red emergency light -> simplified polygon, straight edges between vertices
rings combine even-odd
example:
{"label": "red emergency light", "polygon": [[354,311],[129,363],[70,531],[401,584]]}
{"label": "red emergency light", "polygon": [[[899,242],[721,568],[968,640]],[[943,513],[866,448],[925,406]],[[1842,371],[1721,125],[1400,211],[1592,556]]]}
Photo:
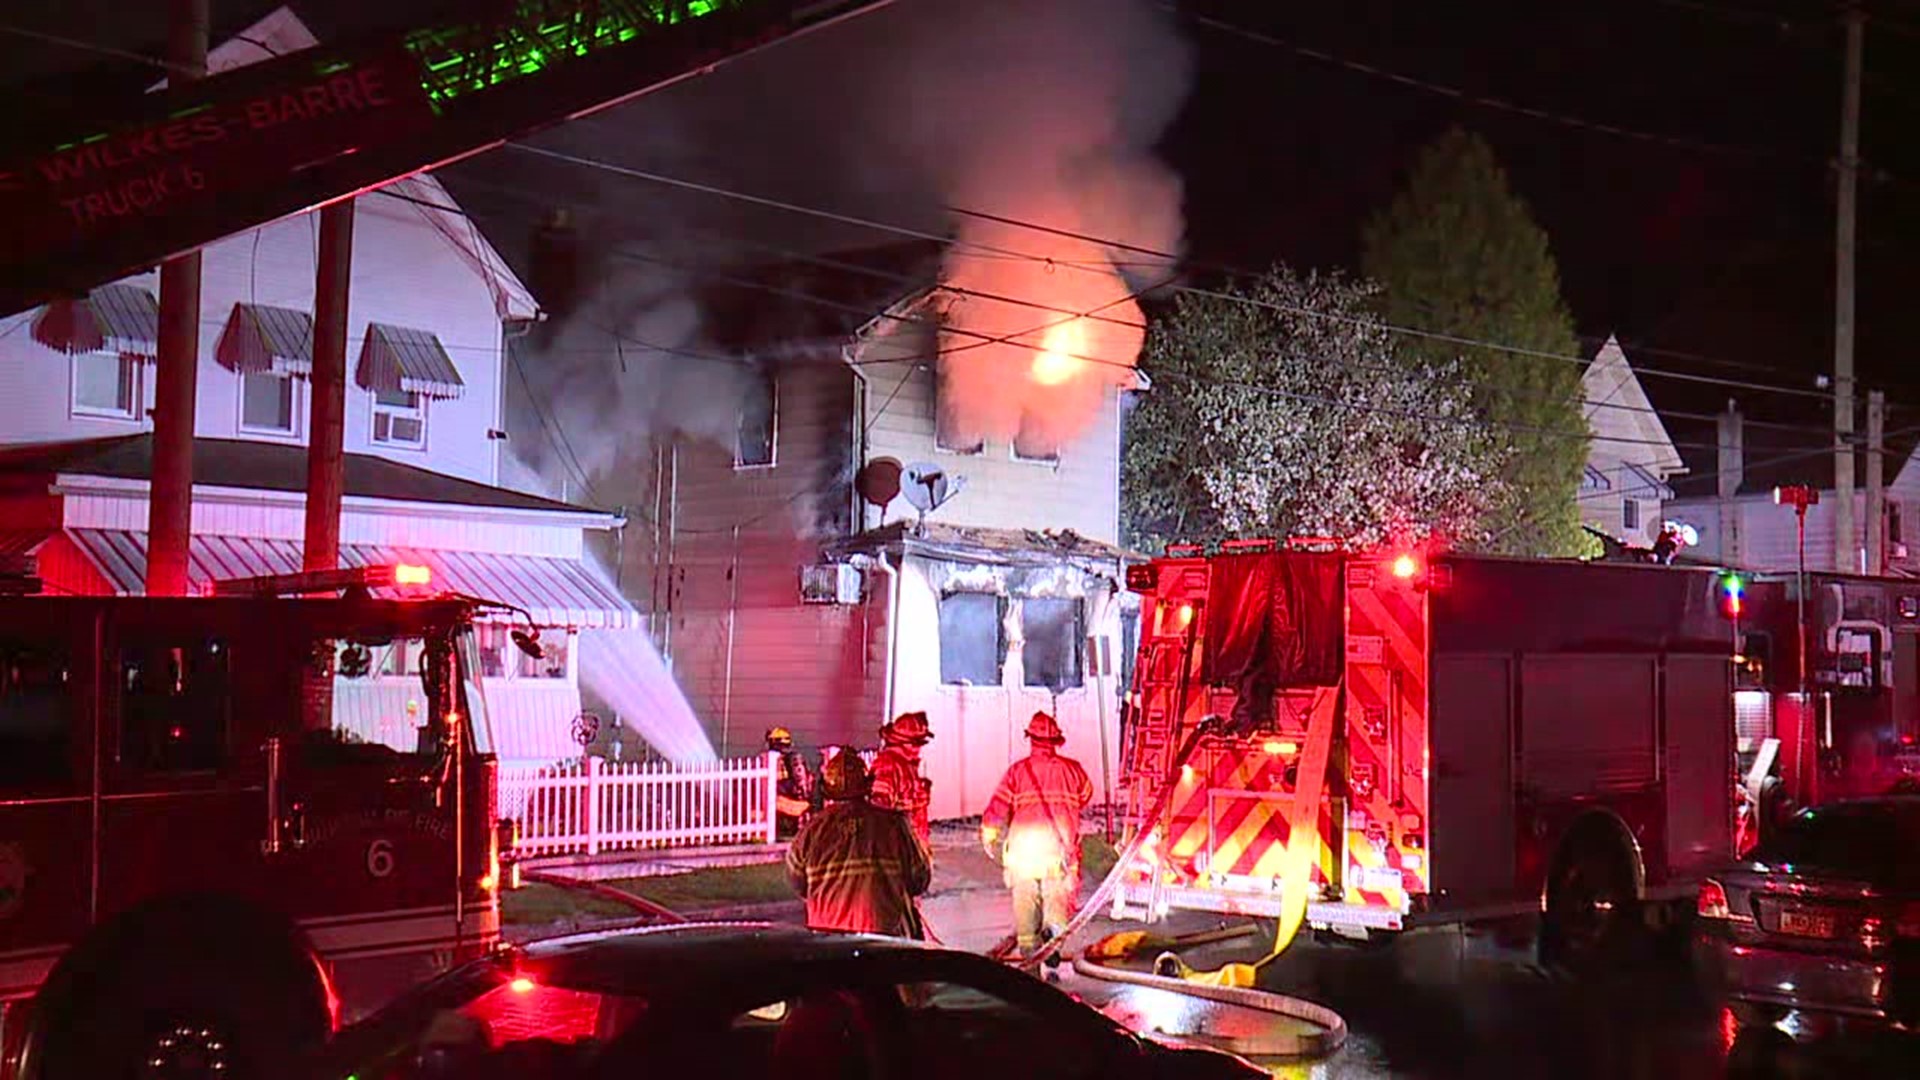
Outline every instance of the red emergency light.
{"label": "red emergency light", "polygon": [[1419,564],[1413,555],[1403,553],[1394,559],[1391,565],[1391,571],[1394,577],[1403,580],[1409,580],[1415,577],[1419,571]]}
{"label": "red emergency light", "polygon": [[425,566],[406,564],[391,564],[223,580],[210,583],[207,594],[214,596],[242,596],[253,597],[294,596],[340,592],[344,590],[428,585],[431,581],[431,569]]}

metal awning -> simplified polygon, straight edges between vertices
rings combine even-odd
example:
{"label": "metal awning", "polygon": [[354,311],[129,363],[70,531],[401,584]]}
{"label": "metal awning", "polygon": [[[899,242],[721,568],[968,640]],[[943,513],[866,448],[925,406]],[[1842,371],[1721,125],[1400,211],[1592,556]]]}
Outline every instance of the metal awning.
{"label": "metal awning", "polygon": [[[402,563],[428,566],[432,572],[432,592],[460,593],[520,606],[541,626],[583,629],[626,629],[637,624],[637,615],[631,604],[593,568],[578,560],[537,556],[362,545],[342,545],[339,562],[348,567]],[[222,536],[193,536],[190,547],[188,572],[191,589],[200,593],[215,580],[300,572],[302,546],[298,541]],[[141,531],[74,528],[66,532],[119,595],[144,593],[148,536]],[[375,590],[375,595],[398,595],[389,590]]]}
{"label": "metal awning", "polygon": [[1610,490],[1613,485],[1604,473],[1589,463],[1584,468],[1583,474],[1579,489],[1583,493],[1596,492]]}
{"label": "metal awning", "polygon": [[357,368],[356,381],[361,388],[375,391],[416,393],[429,398],[452,399],[464,395],[464,384],[445,348],[436,335],[428,331],[376,323],[369,323]]}
{"label": "metal awning", "polygon": [[310,376],[312,368],[313,319],[308,313],[287,308],[243,303],[236,303],[216,345],[215,358],[222,366],[237,373]]}
{"label": "metal awning", "polygon": [[116,284],[95,288],[82,298],[53,301],[40,310],[31,324],[32,339],[49,348],[72,355],[102,351],[113,351],[151,361],[157,353],[158,304],[152,292],[136,286]]}
{"label": "metal awning", "polygon": [[1668,500],[1675,497],[1673,490],[1661,478],[1642,466],[1626,461],[1622,466],[1623,472],[1631,481],[1631,486],[1624,494]]}

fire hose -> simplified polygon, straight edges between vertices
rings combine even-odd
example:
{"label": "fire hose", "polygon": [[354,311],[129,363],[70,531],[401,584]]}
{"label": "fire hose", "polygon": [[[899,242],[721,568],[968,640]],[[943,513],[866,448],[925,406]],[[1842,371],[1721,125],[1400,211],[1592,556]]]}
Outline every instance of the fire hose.
{"label": "fire hose", "polygon": [[[1214,987],[1243,989],[1253,987],[1259,971],[1288,949],[1304,921],[1310,875],[1319,840],[1317,817],[1330,753],[1338,688],[1318,702],[1301,762],[1296,773],[1296,791],[1289,809],[1289,833],[1282,880],[1282,908],[1271,950],[1254,964],[1230,963],[1215,971],[1196,971],[1172,954],[1167,954],[1185,982]],[[1180,747],[1152,807],[1132,839],[1119,854],[1112,869],[1068,925],[1019,966],[1032,971],[1051,958],[1102,909],[1146,841],[1156,830],[1154,825],[1170,807],[1179,775],[1203,739],[1219,730],[1222,721],[1213,717],[1199,724]]]}
{"label": "fire hose", "polygon": [[684,923],[689,921],[686,917],[639,895],[599,883],[542,871],[522,870],[521,877],[525,881],[584,893],[593,897],[625,906],[657,920],[673,923]]}

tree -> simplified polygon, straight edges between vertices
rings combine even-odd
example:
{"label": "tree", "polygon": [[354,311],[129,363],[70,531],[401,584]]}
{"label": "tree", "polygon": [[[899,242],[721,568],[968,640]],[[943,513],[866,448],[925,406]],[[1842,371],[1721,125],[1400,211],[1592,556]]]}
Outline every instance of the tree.
{"label": "tree", "polygon": [[1588,449],[1578,365],[1568,361],[1578,347],[1547,236],[1509,185],[1489,146],[1478,137],[1455,128],[1425,149],[1417,159],[1406,188],[1366,227],[1362,268],[1384,287],[1383,310],[1393,325],[1510,348],[1490,348],[1406,334],[1400,354],[1430,362],[1457,359],[1472,387],[1474,407],[1510,449],[1503,474],[1506,497],[1491,512],[1489,548],[1503,553],[1567,555],[1586,550],[1576,501]]}
{"label": "tree", "polygon": [[1169,542],[1215,540],[1234,537],[1340,536],[1368,542],[1419,538],[1437,533],[1456,543],[1483,539],[1482,514],[1500,494],[1500,449],[1482,431],[1453,362],[1402,361],[1393,355],[1393,338],[1371,305],[1377,289],[1339,276],[1299,275],[1283,267],[1221,296],[1186,293],[1149,334],[1142,359],[1155,384],[1128,416],[1123,461],[1123,531],[1128,544],[1154,552]]}

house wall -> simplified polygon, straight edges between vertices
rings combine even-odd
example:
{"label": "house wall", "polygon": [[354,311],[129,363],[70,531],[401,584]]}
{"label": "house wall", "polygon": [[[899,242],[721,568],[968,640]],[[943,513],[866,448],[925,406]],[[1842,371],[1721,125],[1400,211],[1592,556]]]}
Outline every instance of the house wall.
{"label": "house wall", "polygon": [[[1589,455],[1588,464],[1607,477],[1612,486],[1604,491],[1580,493],[1579,500],[1581,522],[1633,545],[1650,546],[1658,537],[1662,520],[1669,516],[1659,491],[1652,489],[1625,467],[1625,459],[1606,453],[1597,447]],[[1632,529],[1626,526],[1626,503],[1630,499],[1636,504],[1637,524]],[[1645,460],[1634,460],[1643,468],[1651,468]]]}
{"label": "house wall", "polygon": [[[1067,738],[1063,753],[1082,762],[1093,782],[1098,802],[1117,777],[1119,746],[1118,680],[1087,676],[1082,687],[1065,689],[1056,699],[1047,689],[1024,686],[1019,598],[1011,598],[1004,626],[1007,648],[998,686],[943,685],[939,644],[939,592],[930,574],[939,565],[923,557],[908,557],[904,564],[895,712],[926,710],[935,737],[923,753],[923,770],[933,784],[931,814],[936,820],[980,815],[1007,766],[1028,752],[1024,729],[1035,710],[1053,711]],[[1085,609],[1089,635],[1108,637],[1117,661],[1120,643],[1119,608],[1094,577]],[[1102,752],[1103,717],[1106,753]],[[1116,772],[1110,777],[1103,760]]]}
{"label": "house wall", "polygon": [[[1119,542],[1120,393],[1109,387],[1093,424],[1081,437],[1061,449],[1057,464],[1016,460],[1008,441],[988,439],[982,453],[970,455],[942,450],[936,445],[931,331],[917,324],[890,320],[858,346],[856,359],[868,385],[865,410],[869,459],[890,455],[905,464],[932,462],[946,470],[950,478],[964,477],[967,486],[931,516],[946,524],[1042,530],[1070,530],[1096,541]],[[868,510],[867,527],[916,518],[917,512],[901,497],[888,507],[883,520],[878,511]]]}
{"label": "house wall", "polygon": [[804,605],[800,598],[800,568],[819,561],[822,544],[851,530],[855,382],[837,355],[787,364],[777,372],[775,455],[771,466],[735,467],[731,448],[680,439],[661,463],[639,454],[630,487],[639,494],[622,541],[622,589],[652,620],[654,636],[719,754],[733,756],[762,749],[766,728],[787,726],[803,750],[829,744],[871,744],[882,717],[884,687],[881,675],[888,581],[875,573],[859,605]]}
{"label": "house wall", "polygon": [[[348,382],[344,445],[348,452],[366,453],[481,482],[495,483],[499,442],[487,436],[499,422],[502,328],[493,288],[413,203],[375,194],[357,200],[347,348]],[[246,302],[313,311],[316,217],[307,213],[234,236],[204,247],[195,432],[200,437],[239,438],[305,444],[309,408],[305,380],[295,379],[294,432],[288,437],[240,428],[240,377],[215,362],[215,348],[235,302]],[[33,341],[29,327],[38,309],[0,320],[0,445],[81,439],[151,431],[154,388],[152,364],[138,365],[135,418],[128,420],[79,415],[71,407],[73,359]],[[429,402],[425,449],[407,449],[371,442],[372,398],[353,381],[368,322],[379,322],[432,331],[439,337],[467,387],[461,399]],[[122,279],[158,295],[158,272]]]}
{"label": "house wall", "polygon": [[[1774,504],[1771,493],[1721,500],[1698,498],[1667,503],[1667,516],[1699,531],[1699,544],[1689,552],[1702,559],[1714,559],[1756,571],[1793,571],[1799,564],[1799,543],[1793,508]],[[1834,492],[1820,492],[1820,502],[1807,508],[1807,570],[1860,573],[1860,566],[1836,567],[1834,556]],[[1888,490],[1887,508],[1901,517],[1901,536],[1914,536],[1914,498],[1903,491]],[[1900,555],[1889,543],[1887,565],[1892,570],[1920,569],[1920,559],[1914,558],[1914,542],[1908,539],[1907,555]],[[1866,545],[1866,496],[1855,491],[1855,551]],[[1738,529],[1738,539],[1730,547],[1724,535],[1729,524]]]}

